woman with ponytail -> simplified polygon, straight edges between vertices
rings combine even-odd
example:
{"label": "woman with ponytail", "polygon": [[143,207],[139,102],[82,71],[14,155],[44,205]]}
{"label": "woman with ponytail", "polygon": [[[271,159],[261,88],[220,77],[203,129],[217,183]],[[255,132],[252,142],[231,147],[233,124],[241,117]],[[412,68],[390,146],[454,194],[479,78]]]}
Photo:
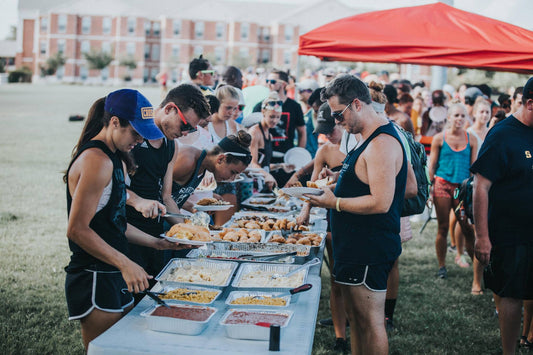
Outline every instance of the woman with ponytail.
{"label": "woman with ponytail", "polygon": [[73,152],[71,161],[64,177],[67,190],[68,229],[69,247],[72,253],[69,265],[65,269],[67,273],[65,289],[70,320],[80,320],[83,343],[86,350],[90,341],[102,333],[120,319],[133,305],[132,292],[138,293],[146,289],[151,278],[143,269],[128,258],[128,241],[159,249],[178,249],[188,247],[152,237],[127,224],[125,207],[126,203],[125,166],[132,170],[133,165],[127,157],[129,151],[144,139],[158,139],[164,136],[154,123],[152,107],[148,100],[137,91],[125,89],[113,92],[95,102],[91,108],[79,140]]}

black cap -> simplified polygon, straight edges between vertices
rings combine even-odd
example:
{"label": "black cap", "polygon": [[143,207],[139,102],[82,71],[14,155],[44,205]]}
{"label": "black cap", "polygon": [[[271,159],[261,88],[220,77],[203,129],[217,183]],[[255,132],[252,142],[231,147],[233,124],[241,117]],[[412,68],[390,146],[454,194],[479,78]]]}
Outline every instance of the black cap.
{"label": "black cap", "polygon": [[397,93],[397,89],[394,86],[390,85],[385,85],[384,89],[383,91],[386,96],[389,103],[391,104],[398,103]]}
{"label": "black cap", "polygon": [[317,120],[317,125],[313,133],[328,134],[332,132],[335,126],[335,121],[331,114],[331,110],[327,102],[321,105],[318,111]]}
{"label": "black cap", "polygon": [[529,79],[524,87],[522,95],[523,102],[527,101],[527,99],[533,99],[533,77],[529,78]]}
{"label": "black cap", "polygon": [[318,100],[318,101],[322,102],[320,95],[321,91],[322,91],[323,87],[320,87],[313,91],[313,92],[308,99],[308,103],[309,105],[313,105],[314,102]]}

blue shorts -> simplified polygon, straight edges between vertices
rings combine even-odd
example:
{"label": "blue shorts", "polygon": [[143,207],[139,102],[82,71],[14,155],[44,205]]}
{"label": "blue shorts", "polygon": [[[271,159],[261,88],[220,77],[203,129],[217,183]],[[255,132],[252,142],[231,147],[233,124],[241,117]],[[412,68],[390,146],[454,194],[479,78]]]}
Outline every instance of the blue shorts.
{"label": "blue shorts", "polygon": [[118,313],[122,312],[134,302],[131,294],[121,292],[122,289],[127,287],[120,271],[97,271],[87,269],[77,272],[67,272],[65,284],[65,291],[69,315],[69,320],[81,319],[89,315],[94,308],[107,312],[114,313]]}
{"label": "blue shorts", "polygon": [[388,276],[393,266],[395,261],[385,263],[370,265],[362,265],[346,264],[335,262],[332,273],[335,279],[335,282],[342,285],[355,286],[363,285],[371,291],[380,292],[386,292]]}

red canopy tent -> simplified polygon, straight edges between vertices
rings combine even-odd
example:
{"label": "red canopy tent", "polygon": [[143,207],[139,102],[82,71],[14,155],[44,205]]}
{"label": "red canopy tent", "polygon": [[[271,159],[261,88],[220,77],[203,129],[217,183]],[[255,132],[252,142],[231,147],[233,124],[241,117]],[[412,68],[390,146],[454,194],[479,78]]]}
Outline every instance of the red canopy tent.
{"label": "red canopy tent", "polygon": [[327,60],[398,63],[451,66],[526,73],[533,73],[533,32],[507,23],[457,9],[442,3],[433,4],[364,13],[335,21],[317,28],[300,37],[298,54],[303,55],[311,55]]}

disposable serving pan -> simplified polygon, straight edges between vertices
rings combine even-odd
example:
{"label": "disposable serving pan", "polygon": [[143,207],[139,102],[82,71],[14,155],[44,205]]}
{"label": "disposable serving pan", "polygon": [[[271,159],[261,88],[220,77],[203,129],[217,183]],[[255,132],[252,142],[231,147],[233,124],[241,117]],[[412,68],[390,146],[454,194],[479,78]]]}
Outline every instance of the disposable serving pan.
{"label": "disposable serving pan", "polygon": [[[291,295],[284,292],[253,291],[232,291],[228,296],[225,303],[230,307],[239,307],[237,308],[246,307],[273,308],[286,308],[290,305],[291,299]],[[247,304],[232,304],[233,301],[242,297],[262,297],[267,297],[282,298],[287,303],[283,306],[275,305]]]}
{"label": "disposable serving pan", "polygon": [[301,281],[292,283],[285,286],[263,285],[257,286],[242,284],[242,278],[251,273],[258,272],[272,273],[285,274],[299,267],[299,265],[269,264],[253,263],[242,263],[232,283],[232,287],[237,289],[246,290],[280,292],[286,291],[300,286],[306,282],[309,268],[302,269],[295,275],[299,275]]}
{"label": "disposable serving pan", "polygon": [[210,302],[206,303],[174,299],[167,299],[163,297],[165,296],[160,296],[166,303],[171,304],[185,304],[198,305],[202,305],[206,306],[211,305],[218,299],[222,292],[221,289],[186,285],[174,286],[166,285],[158,292],[169,292],[181,288],[185,288],[191,291],[209,291],[216,292],[215,297]]}
{"label": "disposable serving pan", "polygon": [[169,317],[157,316],[153,316],[152,313],[158,308],[163,306],[161,305],[155,305],[146,310],[141,313],[141,316],[145,317],[147,323],[148,329],[155,331],[191,335],[197,335],[203,332],[212,318],[218,310],[216,308],[201,306],[184,305],[173,305],[182,308],[192,308],[209,309],[214,312],[204,321],[196,321]]}
{"label": "disposable serving pan", "polygon": [[[173,258],[169,262],[156,278],[163,286],[169,285],[174,286],[189,285],[206,286],[219,288],[223,288],[228,286],[231,280],[231,278],[239,264],[239,263],[231,261],[205,260],[199,260],[183,258]],[[202,273],[209,275],[210,271],[214,273],[221,271],[225,272],[225,276],[223,281],[218,283],[196,281],[196,280],[189,282],[176,280],[174,275],[178,269],[182,268],[186,269],[196,267],[203,267]]]}
{"label": "disposable serving pan", "polygon": [[239,312],[243,311],[250,312],[257,312],[269,314],[283,314],[288,316],[288,317],[284,325],[279,326],[284,329],[289,324],[293,314],[293,312],[289,310],[275,311],[277,310],[253,309],[240,308],[238,309],[230,309],[224,314],[219,323],[225,330],[227,337],[236,339],[259,340],[264,340],[268,341],[270,336],[270,328],[249,324],[226,324],[225,321],[233,312]]}
{"label": "disposable serving pan", "polygon": [[287,240],[288,236],[294,233],[300,233],[304,235],[317,234],[322,238],[320,244],[317,246],[312,246],[300,244],[295,245],[302,245],[310,250],[310,255],[314,256],[318,254],[319,249],[325,245],[326,237],[326,232],[301,231],[296,231],[292,232],[288,231],[272,231],[267,234],[265,240],[264,238],[266,244],[288,245],[289,244],[275,243],[271,243],[270,240],[273,235],[282,235]]}
{"label": "disposable serving pan", "polygon": [[[267,219],[271,219],[275,221],[282,219],[286,219],[289,222],[295,222],[295,219],[293,215],[289,214],[281,215],[283,214],[274,214],[273,216],[265,214],[254,214],[256,215],[238,216],[234,215],[229,221],[224,224],[224,227],[231,228],[245,228],[243,227],[239,227],[238,222],[241,219],[250,217],[250,222],[254,222],[251,218],[256,217],[262,218],[266,220]],[[281,230],[279,229],[271,229],[267,230],[263,228],[254,228],[257,229],[262,229],[267,231],[274,230]],[[246,228],[249,229],[254,229],[252,228]],[[282,229],[285,230],[287,229]]]}
{"label": "disposable serving pan", "polygon": [[202,249],[193,249],[185,256],[188,258],[200,259],[203,258],[219,260],[226,260],[240,262],[250,262],[267,263],[271,263],[292,264],[295,260],[294,256],[287,256],[279,259],[273,260],[250,259],[246,258],[239,258],[240,256],[245,255],[251,255],[255,256],[270,255],[270,253],[260,252],[246,252],[235,250],[224,250]]}
{"label": "disposable serving pan", "polygon": [[244,252],[253,252],[276,253],[292,252],[296,250],[297,254],[295,257],[295,263],[303,263],[309,258],[311,249],[308,247],[303,245],[268,243],[226,243],[214,242],[199,249],[205,248],[208,250],[232,250]]}
{"label": "disposable serving pan", "polygon": [[[229,227],[223,227],[225,228],[232,229],[236,231],[239,231],[245,229],[249,231],[258,231],[261,235],[261,237],[260,242],[264,242],[266,238],[267,233],[265,230],[259,229],[249,229],[245,228]],[[223,240],[218,235],[223,231],[210,231],[211,236],[213,241],[225,243],[241,243],[243,244],[248,242],[231,242]]]}

